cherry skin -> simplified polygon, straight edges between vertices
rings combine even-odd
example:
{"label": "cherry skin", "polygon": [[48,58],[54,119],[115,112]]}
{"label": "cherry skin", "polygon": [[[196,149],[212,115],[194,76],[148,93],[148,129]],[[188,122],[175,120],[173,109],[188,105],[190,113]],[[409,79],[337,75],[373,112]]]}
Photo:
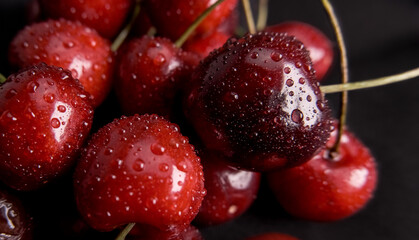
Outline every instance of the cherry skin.
{"label": "cherry skin", "polygon": [[[180,37],[199,15],[211,6],[216,1],[208,0],[194,0],[190,1],[178,0],[148,0],[144,2],[147,13],[148,13],[153,24],[156,28],[158,33],[163,36],[175,41]],[[195,31],[198,34],[203,34],[214,31],[220,24],[228,18],[237,6],[237,0],[226,0],[215,8],[198,27]]]}
{"label": "cherry skin", "polygon": [[109,41],[104,39],[93,30],[78,23],[60,19],[62,20],[52,20],[28,26],[18,33],[10,44],[9,51],[9,60],[12,65],[18,68],[30,66],[39,63],[44,62],[49,65],[58,66],[71,71],[74,78],[79,79],[85,90],[91,94],[93,98],[93,105],[98,106],[105,98],[110,90],[112,84],[113,66],[114,57],[110,47]]}
{"label": "cherry skin", "polygon": [[195,220],[196,223],[200,225],[210,225],[221,224],[236,218],[245,212],[250,206],[256,198],[260,183],[261,174],[257,172],[253,172],[244,170],[239,170],[229,166],[223,156],[214,152],[206,151],[201,155],[202,162],[204,169],[205,187],[207,190],[207,194],[204,199],[199,212]]}
{"label": "cherry skin", "polygon": [[168,39],[164,38],[157,38],[146,36],[132,40],[122,47],[119,54],[116,72],[117,72],[117,80],[115,83],[115,89],[122,109],[125,114],[130,115],[136,113],[140,114],[149,113],[153,113],[168,117],[172,115],[172,111],[175,97],[182,87],[183,81],[188,77],[194,66],[198,64],[199,59],[186,52],[179,49]]}
{"label": "cherry skin", "polygon": [[74,21],[78,21],[87,26],[96,30],[105,38],[113,38],[118,33],[127,17],[127,16],[132,5],[132,0],[53,0],[39,0],[41,5],[42,10],[45,14],[48,17],[56,19],[63,18]]}
{"label": "cherry skin", "polygon": [[[270,173],[268,177],[270,186],[277,199],[287,212],[296,217],[316,221],[336,221],[351,216],[363,208],[372,197],[376,186],[377,178],[377,173],[375,161],[366,147],[352,134],[346,130],[342,136],[341,143],[339,149],[339,156],[334,159],[330,159],[328,150],[323,150],[306,163],[300,166],[293,168]],[[336,138],[336,131],[334,131],[331,138],[328,143],[328,147],[332,146]]]}
{"label": "cherry skin", "polygon": [[318,80],[322,80],[323,78],[330,68],[332,64],[334,55],[332,44],[331,42],[320,30],[313,26],[302,22],[293,21],[289,22],[285,22],[265,28],[264,31],[273,32],[279,32],[277,33],[285,32],[301,41],[310,53],[310,56],[313,63],[313,66],[316,71],[315,73]]}
{"label": "cherry skin", "polygon": [[262,234],[248,238],[245,239],[247,240],[298,240],[298,238],[296,238],[287,234],[279,233],[266,233]]}
{"label": "cherry skin", "polygon": [[93,111],[88,93],[84,91],[79,82],[73,79],[70,72],[57,67],[40,64],[10,76],[0,87],[0,146],[0,180],[12,188],[19,190],[33,190],[61,175],[73,164],[81,146],[90,131],[93,117]]}
{"label": "cherry skin", "polygon": [[149,225],[164,231],[172,229],[186,229],[197,214],[205,193],[202,166],[187,138],[181,135],[177,126],[156,115],[133,116],[117,119],[99,130],[92,138],[85,149],[75,171],[74,180],[75,194],[79,211],[90,226],[99,231],[110,231],[120,226],[133,222],[140,224]]}
{"label": "cherry skin", "polygon": [[210,52],[224,45],[226,42],[231,36],[232,35],[221,31],[214,31],[213,33],[202,36],[196,35],[192,38],[186,42],[182,49],[184,49],[190,52],[193,52],[199,55],[202,59],[208,56]]}
{"label": "cherry skin", "polygon": [[243,167],[251,170],[262,171],[298,165],[310,159],[325,144],[331,129],[330,111],[319,89],[308,54],[302,43],[284,34],[266,33],[259,33],[236,40],[232,39],[221,48],[211,53],[195,70],[192,77],[192,82],[185,100],[185,113],[207,148],[220,151],[226,156],[236,160],[234,163],[239,167]]}

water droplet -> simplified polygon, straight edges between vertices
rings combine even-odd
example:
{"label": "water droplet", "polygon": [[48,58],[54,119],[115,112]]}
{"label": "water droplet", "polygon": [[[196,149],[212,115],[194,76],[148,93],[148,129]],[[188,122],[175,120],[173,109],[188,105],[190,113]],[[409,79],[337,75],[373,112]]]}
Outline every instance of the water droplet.
{"label": "water droplet", "polygon": [[307,101],[310,102],[312,101],[312,99],[311,95],[308,95],[307,97]]}
{"label": "water droplet", "polygon": [[151,152],[157,155],[161,155],[165,152],[165,148],[158,143],[154,143],[150,146],[150,150],[153,151]]}
{"label": "water droplet", "polygon": [[323,101],[319,100],[316,102],[316,104],[317,106],[320,111],[323,111],[325,109],[325,105]]}
{"label": "water droplet", "polygon": [[289,94],[289,96],[294,96],[294,92],[292,91],[290,91]]}
{"label": "water droplet", "polygon": [[302,119],[303,121],[304,116],[302,112],[298,109],[294,109],[291,114],[291,118],[293,122],[297,123],[301,123]]}
{"label": "water droplet", "polygon": [[62,112],[62,113],[66,112],[66,107],[62,105],[59,105],[58,107],[58,111]]}
{"label": "water droplet", "polygon": [[112,154],[114,150],[112,148],[108,147],[108,149],[107,147],[104,153],[106,155],[111,155]]}
{"label": "water droplet", "polygon": [[288,79],[286,82],[286,84],[289,88],[290,87],[294,85],[294,81],[292,79]]}
{"label": "water droplet", "polygon": [[141,159],[136,159],[133,164],[132,167],[135,171],[143,171],[145,166],[144,161]]}
{"label": "water droplet", "polygon": [[28,83],[27,87],[30,92],[35,93],[38,87],[39,87],[39,83],[32,81]]}
{"label": "water droplet", "polygon": [[281,54],[276,52],[272,52],[271,55],[271,59],[276,62],[278,62],[282,59],[282,55]]}
{"label": "water droplet", "polygon": [[160,171],[165,172],[167,172],[169,169],[169,165],[165,163],[161,163],[159,166]]}
{"label": "water droplet", "polygon": [[304,84],[305,83],[305,79],[304,78],[300,78],[299,81],[300,84]]}
{"label": "water droplet", "polygon": [[73,48],[74,46],[74,42],[70,41],[69,42],[65,42],[63,43],[64,47],[69,48]]}
{"label": "water droplet", "polygon": [[51,118],[51,126],[54,128],[59,128],[61,124],[59,120],[57,118],[53,118],[52,120]]}
{"label": "water droplet", "polygon": [[288,74],[291,73],[291,69],[289,67],[285,67],[284,69],[284,73]]}
{"label": "water droplet", "polygon": [[17,93],[18,92],[14,89],[10,89],[6,94],[5,98],[8,99],[9,99],[16,95]]}
{"label": "water droplet", "polygon": [[157,54],[157,56],[153,59],[153,63],[157,66],[158,66],[164,63],[166,60],[165,56],[161,54]]}
{"label": "water droplet", "polygon": [[257,52],[253,52],[251,55],[252,60],[253,59],[257,59],[259,55]]}

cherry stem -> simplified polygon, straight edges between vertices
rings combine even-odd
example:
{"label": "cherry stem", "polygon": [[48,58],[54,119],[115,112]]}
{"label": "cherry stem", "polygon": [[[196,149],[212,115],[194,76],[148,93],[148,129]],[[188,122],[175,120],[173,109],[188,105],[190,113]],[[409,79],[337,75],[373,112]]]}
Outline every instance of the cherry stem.
{"label": "cherry stem", "polygon": [[337,84],[325,86],[320,86],[321,91],[326,94],[342,92],[343,91],[350,91],[354,90],[370,88],[380,86],[386,85],[403,81],[418,77],[419,77],[419,67],[408,71],[393,75],[372,79],[361,81],[343,84]]}
{"label": "cherry stem", "polygon": [[130,223],[126,225],[126,226],[119,234],[116,238],[115,240],[124,240],[129,233],[135,225],[135,223]]}
{"label": "cherry stem", "polygon": [[135,21],[138,16],[140,12],[141,8],[140,0],[137,0],[135,3],[135,7],[133,11],[133,13],[130,20],[127,25],[126,25],[115,39],[111,46],[111,50],[113,51],[117,51],[122,44],[126,39],[131,30],[133,25],[134,25]]}
{"label": "cherry stem", "polygon": [[155,36],[155,35],[157,31],[158,30],[154,27],[150,27],[147,33],[147,36],[151,37]]}
{"label": "cherry stem", "polygon": [[195,20],[181,36],[175,43],[175,46],[179,48],[181,48],[181,47],[184,43],[190,36],[205,18],[211,13],[213,9],[223,2],[225,0],[219,0],[213,4],[202,13]]}
{"label": "cherry stem", "polygon": [[269,0],[259,0],[258,12],[257,29],[257,30],[261,31],[262,30],[266,27],[267,23],[268,15],[268,10]]}
{"label": "cherry stem", "polygon": [[252,34],[256,33],[256,28],[252,12],[251,6],[249,0],[242,0],[242,5],[243,3],[244,10],[246,17],[246,19],[249,31]]}
{"label": "cherry stem", "polygon": [[[322,0],[323,6],[328,14],[334,30],[335,30],[336,39],[338,44],[338,46],[340,53],[340,60],[342,79],[342,84],[347,84],[349,79],[348,68],[348,63],[346,49],[342,32],[334,10],[329,0]],[[347,109],[348,101],[348,92],[345,90],[341,92],[340,109],[338,128],[338,132],[336,140],[333,146],[330,150],[331,157],[337,153],[338,153],[342,135],[343,135],[344,128],[346,124]]]}
{"label": "cherry stem", "polygon": [[0,84],[4,83],[4,81],[5,83],[7,79],[6,78],[3,74],[0,73]]}

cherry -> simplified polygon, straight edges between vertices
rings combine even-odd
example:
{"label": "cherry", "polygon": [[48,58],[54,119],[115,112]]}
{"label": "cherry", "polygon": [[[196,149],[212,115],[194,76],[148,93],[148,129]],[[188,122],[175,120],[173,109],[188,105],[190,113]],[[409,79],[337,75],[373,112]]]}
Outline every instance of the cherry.
{"label": "cherry", "polygon": [[85,90],[91,94],[93,98],[93,105],[98,106],[106,97],[111,87],[112,76],[113,72],[113,54],[111,50],[109,41],[104,39],[93,30],[78,23],[60,19],[62,20],[52,20],[27,26],[21,31],[17,35],[10,44],[9,53],[9,60],[11,64],[19,68],[33,65],[41,62],[69,69],[72,73],[73,77],[79,79]]}
{"label": "cherry", "polygon": [[268,33],[258,33],[254,35],[249,34],[239,40],[232,39],[221,48],[211,53],[197,68],[194,72],[190,89],[185,101],[185,113],[206,146],[210,149],[221,151],[226,156],[233,157],[237,166],[260,171],[298,165],[310,159],[320,148],[324,146],[331,130],[330,110],[319,89],[308,54],[302,43],[284,34]]}
{"label": "cherry", "polygon": [[0,87],[0,146],[0,180],[14,189],[23,190],[32,190],[38,188],[53,179],[63,174],[73,163],[81,146],[90,131],[93,115],[93,111],[88,93],[84,91],[79,82],[73,79],[70,72],[61,68],[40,64],[11,75]]}
{"label": "cherry", "polygon": [[26,212],[20,200],[16,197],[7,192],[3,189],[0,188],[0,239],[9,240],[19,240],[32,239],[32,220]]}
{"label": "cherry", "polygon": [[146,115],[142,116],[134,115],[134,116],[117,119],[99,130],[92,138],[87,146],[83,151],[74,176],[74,183],[76,199],[79,211],[90,226],[99,231],[109,231],[125,224],[134,222],[140,224],[149,225],[164,231],[172,229],[185,229],[197,214],[205,193],[203,178],[202,166],[187,138],[181,135],[177,126],[156,115]]}
{"label": "cherry", "polygon": [[[156,28],[158,33],[165,37],[167,37],[174,41],[178,39],[199,15],[212,5],[216,1],[208,0],[194,0],[190,1],[178,0],[148,0],[144,2],[147,13],[148,13],[153,24]],[[237,6],[237,0],[226,0],[215,8],[211,13],[199,26],[196,30],[197,34],[203,34],[214,31],[223,21],[227,19]]]}
{"label": "cherry", "polygon": [[[338,151],[339,155],[331,160],[327,149],[322,151],[314,156],[310,161],[300,166],[293,168],[270,173],[268,177],[271,188],[278,200],[288,213],[294,216],[305,219],[317,221],[336,221],[351,216],[365,206],[368,201],[372,198],[377,180],[377,173],[375,161],[366,147],[352,134],[347,130],[343,132]],[[337,132],[338,131],[334,131],[327,145],[331,147],[335,141]]]}
{"label": "cherry", "polygon": [[227,40],[231,37],[231,34],[226,33],[221,31],[214,31],[213,33],[206,35],[202,36],[196,35],[192,38],[186,42],[183,48],[187,51],[193,52],[199,55],[202,59],[208,56],[210,52],[224,45]]}
{"label": "cherry", "polygon": [[330,68],[333,61],[334,54],[332,44],[330,41],[320,30],[313,26],[306,23],[294,21],[285,22],[265,28],[264,31],[273,32],[285,32],[295,37],[302,42],[307,49],[310,53],[311,58],[317,79],[319,80],[323,79],[323,78]]}
{"label": "cherry", "polygon": [[195,220],[199,225],[210,225],[221,224],[236,218],[246,211],[256,198],[259,187],[261,174],[257,172],[252,172],[244,170],[239,170],[229,166],[223,156],[214,152],[209,151],[205,151],[201,156],[204,169],[205,187],[207,190],[207,194],[204,199],[199,212]]}
{"label": "cherry", "polygon": [[64,18],[74,21],[78,21],[89,27],[98,31],[103,37],[110,38],[114,37],[118,33],[127,16],[132,5],[132,0],[55,0],[39,0],[41,5],[42,10],[47,16],[55,19]]}
{"label": "cherry", "polygon": [[203,237],[198,229],[191,225],[185,229],[181,231],[176,230],[176,229],[168,231],[162,231],[152,227],[141,226],[137,226],[132,229],[129,236],[126,238],[129,240],[148,240],[152,239],[167,240],[203,240]]}
{"label": "cherry", "polygon": [[195,56],[181,50],[174,45],[169,39],[156,37],[143,36],[132,40],[120,49],[116,72],[117,74],[117,80],[115,86],[116,93],[124,113],[128,115],[149,113],[154,113],[168,117],[172,114],[174,99],[182,84],[192,70],[193,66],[198,64],[199,59]]}
{"label": "cherry", "polygon": [[247,240],[298,240],[298,238],[296,238],[287,234],[279,233],[266,233],[262,234],[248,238],[245,239]]}

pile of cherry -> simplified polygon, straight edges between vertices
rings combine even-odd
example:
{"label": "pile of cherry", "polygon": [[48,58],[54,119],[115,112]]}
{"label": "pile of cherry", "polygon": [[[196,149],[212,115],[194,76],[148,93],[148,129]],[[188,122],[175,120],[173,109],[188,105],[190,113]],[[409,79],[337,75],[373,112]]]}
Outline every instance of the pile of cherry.
{"label": "pile of cherry", "polygon": [[[58,233],[73,239],[94,237],[113,238],[128,224],[136,223],[129,234],[128,239],[201,239],[198,227],[225,223],[243,214],[256,198],[262,174],[266,174],[270,188],[283,208],[294,217],[316,221],[336,221],[352,215],[362,208],[372,196],[376,183],[376,170],[374,160],[367,148],[348,131],[343,133],[337,155],[329,152],[336,140],[336,123],[318,84],[330,67],[333,56],[331,42],[313,26],[297,22],[290,22],[268,27],[262,31],[241,37],[233,36],[238,22],[237,0],[226,0],[215,8],[181,47],[175,43],[192,23],[214,1],[144,0],[129,37],[115,52],[110,43],[129,20],[135,3],[129,0],[41,0],[31,2],[30,24],[19,32],[10,44],[8,60],[14,71],[0,87],[0,180],[2,184],[0,193],[0,239],[47,239]],[[120,107],[115,120],[97,119],[94,114],[96,108],[106,109],[107,102],[116,98]],[[288,236],[271,234],[269,239],[295,239]],[[31,201],[22,205],[15,196]],[[40,205],[51,205],[51,209],[35,209]],[[151,36],[150,29],[155,29],[157,37]],[[61,216],[57,221],[58,208]]]}

